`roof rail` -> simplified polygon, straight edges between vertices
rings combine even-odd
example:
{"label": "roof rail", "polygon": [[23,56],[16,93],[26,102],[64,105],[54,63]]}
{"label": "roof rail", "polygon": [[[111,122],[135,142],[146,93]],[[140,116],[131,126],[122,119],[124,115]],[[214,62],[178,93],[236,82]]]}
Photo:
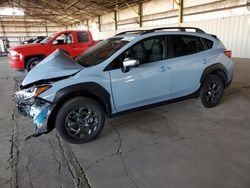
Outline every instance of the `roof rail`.
{"label": "roof rail", "polygon": [[137,34],[141,34],[147,31],[148,30],[128,30],[130,31],[126,31],[116,34],[115,36],[126,34],[130,33],[134,34],[132,33]]}
{"label": "roof rail", "polygon": [[195,30],[195,32],[201,33],[205,33],[204,31],[198,28],[194,27],[160,27],[162,28],[158,28],[147,30],[141,34],[144,34],[154,32],[160,30],[176,29],[178,29],[180,31],[186,32],[188,30],[186,29],[191,29]]}
{"label": "roof rail", "polygon": [[141,35],[145,34],[161,30],[176,29],[183,32],[187,32],[187,29],[191,29],[195,30],[195,32],[201,33],[205,33],[204,31],[198,28],[194,27],[163,27],[159,28],[156,28],[148,30],[131,30],[122,32],[115,35],[116,36],[126,34],[143,34]]}

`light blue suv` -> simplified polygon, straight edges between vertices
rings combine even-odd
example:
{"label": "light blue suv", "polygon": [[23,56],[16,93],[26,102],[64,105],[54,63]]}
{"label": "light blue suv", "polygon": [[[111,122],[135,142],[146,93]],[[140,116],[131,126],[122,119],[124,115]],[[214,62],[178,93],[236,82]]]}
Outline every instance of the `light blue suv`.
{"label": "light blue suv", "polygon": [[99,135],[105,123],[105,119],[128,111],[142,109],[159,104],[167,103],[197,96],[205,107],[214,107],[220,102],[225,88],[230,85],[233,75],[233,64],[230,58],[232,52],[227,50],[216,36],[208,34],[198,28],[184,27],[172,27],[170,28],[159,28],[150,30],[130,31],[121,33],[99,43],[82,54],[74,60],[61,50],[58,50],[43,60],[40,64],[30,71],[23,81],[20,90],[15,94],[18,108],[21,114],[31,117],[35,126],[35,133],[26,138],[35,137],[50,132],[55,127],[62,137],[70,143],[83,143],[94,139]]}

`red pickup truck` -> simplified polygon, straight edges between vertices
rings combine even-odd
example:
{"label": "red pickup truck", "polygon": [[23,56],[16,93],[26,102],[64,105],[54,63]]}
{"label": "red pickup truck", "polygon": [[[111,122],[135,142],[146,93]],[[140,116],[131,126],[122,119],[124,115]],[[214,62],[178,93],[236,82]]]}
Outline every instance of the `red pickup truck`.
{"label": "red pickup truck", "polygon": [[21,70],[25,69],[29,71],[43,59],[50,54],[59,48],[63,50],[67,53],[73,58],[77,57],[80,54],[89,48],[97,43],[97,41],[94,41],[90,32],[81,30],[77,31],[73,30],[69,30],[67,31],[59,32],[55,34],[49,36],[39,43],[35,44],[31,44],[23,45],[15,47],[9,49],[10,55],[10,59],[9,63],[10,67],[17,70]]}

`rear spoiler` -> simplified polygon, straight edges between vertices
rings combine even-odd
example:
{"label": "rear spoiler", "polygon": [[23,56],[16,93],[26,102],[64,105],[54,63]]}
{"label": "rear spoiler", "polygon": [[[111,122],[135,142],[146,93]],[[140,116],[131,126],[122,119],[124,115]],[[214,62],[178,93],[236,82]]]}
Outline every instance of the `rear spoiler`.
{"label": "rear spoiler", "polygon": [[216,39],[219,40],[219,39],[216,35],[212,34],[208,34],[210,35]]}

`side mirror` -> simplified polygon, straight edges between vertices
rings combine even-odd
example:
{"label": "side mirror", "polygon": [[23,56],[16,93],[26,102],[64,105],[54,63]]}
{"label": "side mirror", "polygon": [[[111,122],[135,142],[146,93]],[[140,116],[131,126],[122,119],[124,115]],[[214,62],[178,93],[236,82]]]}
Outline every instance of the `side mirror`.
{"label": "side mirror", "polygon": [[123,67],[122,71],[124,72],[128,72],[130,67],[134,67],[139,65],[139,60],[126,58],[125,59],[123,62]]}

